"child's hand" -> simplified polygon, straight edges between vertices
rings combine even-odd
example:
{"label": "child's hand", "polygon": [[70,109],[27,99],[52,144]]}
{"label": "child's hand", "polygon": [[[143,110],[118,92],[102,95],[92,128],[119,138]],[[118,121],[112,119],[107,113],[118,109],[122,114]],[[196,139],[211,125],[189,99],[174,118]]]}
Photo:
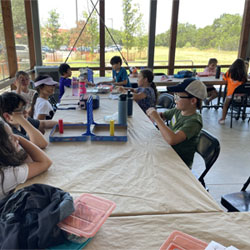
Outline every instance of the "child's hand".
{"label": "child's hand", "polygon": [[156,108],[148,108],[146,112],[148,116],[149,116],[151,120],[155,121],[160,118],[160,116],[155,109]]}
{"label": "child's hand", "polygon": [[14,83],[17,88],[17,93],[19,93],[20,95],[21,91],[21,88],[22,84],[20,76],[15,80],[15,83]]}
{"label": "child's hand", "polygon": [[20,149],[19,142],[20,136],[16,135],[17,134],[11,134],[9,137],[10,140],[17,151],[21,150]]}
{"label": "child's hand", "polygon": [[126,92],[125,88],[121,86],[119,88],[118,86],[118,91],[124,93],[122,92]]}
{"label": "child's hand", "polygon": [[92,87],[95,87],[97,85],[91,82],[88,82],[88,85]]}
{"label": "child's hand", "polygon": [[12,112],[11,117],[12,115],[12,122],[19,124],[21,124],[23,120],[27,120],[26,119],[24,112]]}
{"label": "child's hand", "polygon": [[165,120],[164,113],[160,112],[158,113],[162,120]]}

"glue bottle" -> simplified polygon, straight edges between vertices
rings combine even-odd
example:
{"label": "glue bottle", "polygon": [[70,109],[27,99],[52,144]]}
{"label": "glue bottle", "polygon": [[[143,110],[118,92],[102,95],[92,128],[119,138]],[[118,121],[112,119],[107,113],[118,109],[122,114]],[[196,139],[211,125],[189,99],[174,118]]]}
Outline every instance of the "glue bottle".
{"label": "glue bottle", "polygon": [[127,99],[127,95],[125,94],[121,94],[119,98],[118,109],[118,124],[123,125],[127,125],[127,106],[128,108]]}

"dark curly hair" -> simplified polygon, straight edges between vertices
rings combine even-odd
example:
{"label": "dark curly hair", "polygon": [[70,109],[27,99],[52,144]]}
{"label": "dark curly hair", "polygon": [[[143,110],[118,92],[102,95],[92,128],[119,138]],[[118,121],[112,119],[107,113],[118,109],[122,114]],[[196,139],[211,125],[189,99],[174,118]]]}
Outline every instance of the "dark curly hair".
{"label": "dark curly hair", "polygon": [[22,165],[27,157],[27,154],[23,149],[19,151],[16,150],[9,137],[11,136],[7,133],[6,128],[7,124],[4,121],[0,120],[0,174],[1,178],[0,181],[2,188],[4,194],[4,189],[3,185],[4,181],[4,173],[2,169],[3,168],[10,166],[15,167]]}
{"label": "dark curly hair", "polygon": [[14,110],[18,108],[21,102],[24,105],[26,105],[26,100],[20,95],[14,92],[5,92],[1,95],[0,96],[0,116],[4,119],[3,117],[3,113],[8,113],[10,114],[15,111]]}

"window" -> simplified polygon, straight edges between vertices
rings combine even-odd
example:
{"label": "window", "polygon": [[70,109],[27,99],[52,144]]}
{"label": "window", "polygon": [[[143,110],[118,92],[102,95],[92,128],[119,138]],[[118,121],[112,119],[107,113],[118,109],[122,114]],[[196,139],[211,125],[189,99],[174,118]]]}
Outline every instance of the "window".
{"label": "window", "polygon": [[[127,66],[123,59],[127,60],[129,67],[137,65],[147,66],[148,33],[149,13],[149,1],[141,0],[119,0],[115,1],[109,0],[105,0],[105,22],[114,40],[114,42],[106,29],[105,34],[105,56],[106,66],[110,66],[110,59],[114,56],[121,56],[123,60],[123,66]],[[106,72],[110,75],[111,75],[111,72]],[[121,51],[122,55],[120,54],[119,50]]]}
{"label": "window", "polygon": [[232,64],[237,57],[241,28],[242,18],[244,7],[244,0],[233,1],[221,0],[219,1],[215,0],[205,1],[190,0],[188,1],[180,1],[179,10],[179,14],[176,50],[176,62],[177,66],[181,60],[186,60],[186,65],[197,64],[207,65],[209,58],[217,58],[219,64]]}
{"label": "window", "polygon": [[[85,25],[88,18],[93,8],[92,4],[90,0],[84,1],[74,0],[76,1],[60,0],[55,0],[51,1],[47,0],[39,0],[39,9],[41,33],[42,49],[45,54],[43,65],[57,65],[64,62],[67,58],[67,63],[72,67],[100,67],[99,58],[99,17],[95,10],[93,13],[86,26]],[[99,13],[99,2],[96,7]],[[78,38],[83,28],[84,30],[78,40]],[[78,74],[78,72],[73,72],[73,75]],[[96,0],[92,1],[96,4]]]}
{"label": "window", "polygon": [[12,13],[14,29],[15,41],[16,45],[16,49],[18,65],[18,70],[26,70],[30,68],[29,50],[28,46],[27,29],[25,14],[24,1],[22,0],[13,0],[11,1],[12,9]]}
{"label": "window", "polygon": [[[171,23],[172,7],[172,0],[158,0],[157,2],[157,6],[156,27],[155,48],[154,62],[154,66],[167,66],[168,64],[169,47],[170,39],[170,27]],[[157,69],[159,70],[154,70],[154,73],[160,72],[164,73],[168,73],[166,69]]]}
{"label": "window", "polygon": [[[8,64],[7,55],[6,51],[5,40],[3,24],[2,16],[2,12],[0,12],[0,80],[4,79],[9,77]],[[1,7],[1,2],[0,5]]]}

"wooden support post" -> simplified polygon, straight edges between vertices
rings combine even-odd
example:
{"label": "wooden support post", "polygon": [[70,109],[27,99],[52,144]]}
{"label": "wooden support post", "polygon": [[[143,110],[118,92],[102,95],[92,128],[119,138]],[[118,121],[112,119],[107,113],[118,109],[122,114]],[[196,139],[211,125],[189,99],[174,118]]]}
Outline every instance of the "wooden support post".
{"label": "wooden support post", "polygon": [[178,22],[179,3],[179,0],[173,0],[172,7],[172,11],[171,26],[170,37],[169,56],[169,65],[168,74],[170,75],[174,74],[175,55],[176,45],[177,36]]}
{"label": "wooden support post", "polygon": [[100,52],[99,50],[100,56],[100,76],[105,76],[105,24],[104,25],[103,21],[105,22],[105,0],[100,0],[99,5],[100,17],[99,21],[100,27]]}
{"label": "wooden support post", "polygon": [[153,71],[154,64],[154,60],[155,42],[155,37],[156,23],[157,5],[157,0],[150,0],[150,17],[149,24],[150,22],[149,29],[149,33],[148,50],[148,68],[151,68]]}
{"label": "wooden support post", "polygon": [[34,37],[33,31],[32,18],[31,1],[32,0],[24,0],[25,11],[26,19],[27,30],[28,40],[29,51],[30,65],[30,69],[33,69],[35,65],[36,62],[35,57]]}
{"label": "wooden support post", "polygon": [[238,57],[241,58],[245,59],[250,56],[250,55],[247,55],[247,51],[250,52],[250,39],[249,41],[250,33],[250,0],[245,0],[244,12],[243,14],[242,27],[240,40],[239,45]]}
{"label": "wooden support post", "polygon": [[15,44],[14,29],[12,15],[11,4],[11,0],[1,0],[2,14],[3,20],[3,24],[5,39],[6,48],[7,52],[8,63],[9,73],[10,78],[15,76],[16,71],[18,70],[17,62],[17,58]]}

